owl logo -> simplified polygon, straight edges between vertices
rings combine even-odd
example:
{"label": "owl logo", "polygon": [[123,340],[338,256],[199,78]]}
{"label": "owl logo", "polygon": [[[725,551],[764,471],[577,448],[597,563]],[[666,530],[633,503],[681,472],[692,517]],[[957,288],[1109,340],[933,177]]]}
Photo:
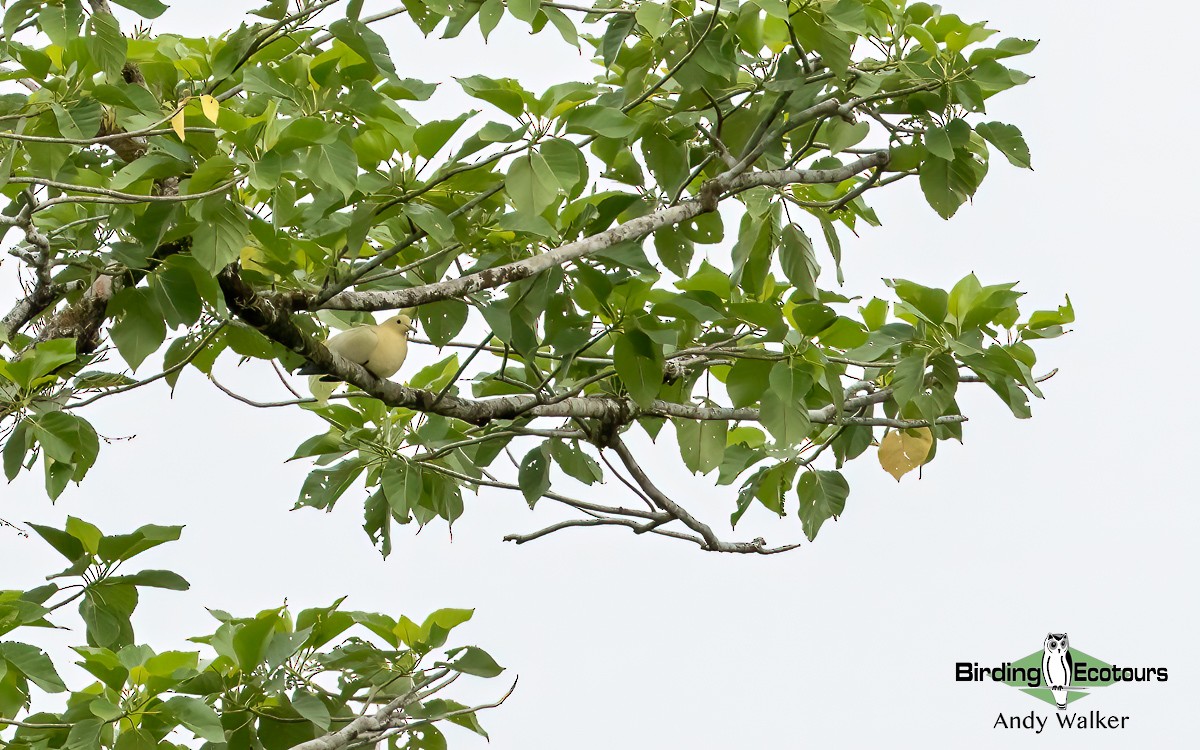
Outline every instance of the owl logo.
{"label": "owl logo", "polygon": [[1070,653],[1067,633],[1057,634],[1050,633],[1046,636],[1042,661],[1042,681],[1044,686],[1048,687],[1051,691],[1058,709],[1064,711],[1068,698],[1068,690],[1070,686],[1073,672],[1073,661]]}

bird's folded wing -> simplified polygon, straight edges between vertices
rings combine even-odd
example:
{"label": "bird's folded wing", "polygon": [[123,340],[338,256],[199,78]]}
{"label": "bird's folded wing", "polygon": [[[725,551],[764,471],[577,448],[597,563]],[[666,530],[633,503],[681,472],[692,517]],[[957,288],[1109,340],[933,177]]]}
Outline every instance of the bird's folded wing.
{"label": "bird's folded wing", "polygon": [[379,338],[373,326],[365,326],[350,329],[335,335],[329,339],[327,345],[329,349],[342,357],[358,364],[362,364],[368,361],[378,345]]}

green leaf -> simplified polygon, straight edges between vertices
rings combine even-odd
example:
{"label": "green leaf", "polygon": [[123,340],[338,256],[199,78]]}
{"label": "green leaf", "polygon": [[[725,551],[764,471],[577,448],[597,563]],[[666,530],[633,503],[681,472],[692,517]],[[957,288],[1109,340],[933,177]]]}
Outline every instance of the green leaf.
{"label": "green leaf", "polygon": [[93,427],[81,418],[65,412],[44,412],[30,422],[37,440],[42,446],[48,458],[65,467],[57,470],[65,473],[65,477],[57,475],[49,486],[58,488],[51,495],[57,496],[68,480],[80,481],[94,463],[99,450],[99,439]]}
{"label": "green leaf", "polygon": [[527,453],[520,463],[518,475],[518,483],[528,504],[532,508],[550,487],[549,456],[544,446],[540,446]]}
{"label": "green leaf", "polygon": [[1010,163],[1021,168],[1031,169],[1030,152],[1021,132],[1016,126],[998,122],[990,122],[977,125],[975,131],[1004,154]]}
{"label": "green leaf", "polygon": [[578,49],[579,47],[579,41],[578,32],[573,21],[562,11],[556,8],[546,6],[542,6],[542,11],[548,18],[551,23],[559,32],[561,37],[569,44]]}
{"label": "green leaf", "polygon": [[945,129],[941,127],[931,127],[925,134],[924,139],[924,143],[930,154],[948,161],[952,161],[955,157],[954,149],[950,137]]}
{"label": "green leaf", "polygon": [[0,660],[7,661],[11,668],[14,668],[44,691],[51,693],[66,692],[66,687],[57,673],[50,658],[41,650],[31,645],[14,642],[0,642]]}
{"label": "green leaf", "polygon": [[368,26],[354,18],[346,18],[333,22],[329,27],[330,33],[352,50],[361,58],[372,66],[376,72],[382,72],[391,79],[395,79],[396,73],[395,66],[389,55],[386,42]]}
{"label": "green leaf", "polygon": [[417,147],[417,152],[422,158],[429,159],[436,155],[449,140],[474,113],[468,112],[453,120],[446,120],[432,121],[423,125],[417,129],[413,136],[413,140]]}
{"label": "green leaf", "polygon": [[756,405],[769,387],[770,377],[775,364],[772,360],[745,358],[739,358],[733,363],[726,380],[726,388],[733,406],[740,408]]}
{"label": "green leaf", "polygon": [[421,328],[436,347],[443,347],[451,341],[463,328],[467,321],[469,312],[466,304],[459,300],[444,300],[420,306],[418,310]]}
{"label": "green leaf", "polygon": [[328,730],[331,724],[331,716],[328,708],[322,700],[310,692],[300,689],[296,689],[291,698],[291,704],[298,714],[314,724],[324,731]]}
{"label": "green leaf", "polygon": [[417,203],[411,203],[406,206],[404,212],[405,216],[437,242],[444,245],[454,240],[454,225],[452,220],[442,211],[430,205]]}
{"label": "green leaf", "polygon": [[488,40],[491,33],[495,29],[504,13],[505,3],[501,0],[485,0],[478,12],[480,29],[485,42]]}
{"label": "green leaf", "polygon": [[934,55],[939,53],[939,47],[938,43],[930,32],[925,28],[916,24],[909,24],[904,28],[904,33],[916,40],[928,52]]}
{"label": "green leaf", "polygon": [[926,287],[904,279],[891,279],[884,282],[896,291],[898,297],[907,304],[929,323],[940,326],[947,320],[949,296],[944,290]]}
{"label": "green leaf", "polygon": [[485,76],[473,76],[458,79],[458,83],[467,94],[479,100],[492,104],[513,118],[519,118],[524,112],[524,99],[521,95],[521,90],[514,80],[506,79],[501,82]]}
{"label": "green leaf", "polygon": [[603,472],[597,462],[577,447],[560,440],[553,440],[548,442],[551,457],[566,474],[576,480],[589,486],[603,479]]}
{"label": "green leaf", "polygon": [[606,68],[611,67],[624,45],[625,40],[633,29],[636,21],[632,15],[613,15],[610,20],[607,28],[601,39],[599,50]]}
{"label": "green leaf", "polygon": [[541,4],[540,0],[509,0],[507,6],[511,15],[520,20],[532,24],[540,8]]}
{"label": "green leaf", "polygon": [[813,382],[811,375],[786,361],[774,362],[769,378],[769,388],[761,396],[760,421],[780,445],[796,446],[809,434],[810,422],[807,407],[804,400]]}
{"label": "green leaf", "polygon": [[[60,130],[65,137],[74,138],[92,138],[98,133],[102,121],[103,111],[100,103],[89,97],[84,97],[67,109],[56,103],[51,106]],[[31,156],[34,151],[30,149]]]}
{"label": "green leaf", "polygon": [[801,295],[810,299],[816,299],[818,295],[816,281],[820,273],[820,267],[817,261],[811,240],[800,228],[793,224],[789,224],[783,228],[779,252],[779,258],[784,274]]}
{"label": "green leaf", "polygon": [[671,26],[672,20],[670,4],[661,4],[646,0],[639,4],[635,14],[635,18],[638,24],[647,31],[652,38],[661,38]]}
{"label": "green leaf", "polygon": [[641,407],[648,408],[657,397],[661,389],[663,373],[663,357],[661,347],[641,330],[634,329],[624,333],[617,338],[613,353],[615,367],[631,398]]}
{"label": "green leaf", "polygon": [[86,551],[94,555],[98,552],[100,541],[103,535],[101,531],[94,525],[75,517],[68,516],[65,528],[66,532],[80,541]]}
{"label": "green leaf", "polygon": [[331,510],[336,502],[348,489],[361,473],[364,467],[359,459],[349,459],[328,470],[315,470],[308,475],[302,487],[296,507],[308,506],[326,510]]}
{"label": "green leaf", "polygon": [[1059,306],[1056,310],[1034,311],[1022,328],[1022,338],[1026,339],[1043,338],[1053,338],[1065,332],[1062,326],[1074,322],[1075,313],[1068,295],[1063,306]]}
{"label": "green leaf", "polygon": [[149,289],[140,288],[132,289],[126,288],[115,294],[109,307],[117,312],[116,322],[111,326],[110,335],[119,352],[134,371],[164,342],[166,334],[166,326]]}
{"label": "green leaf", "polygon": [[77,357],[75,340],[70,338],[48,340],[37,344],[33,348],[25,351],[17,361],[7,363],[6,369],[9,378],[23,389],[27,389],[37,381],[62,366],[75,361]]}
{"label": "green leaf", "polygon": [[467,646],[462,651],[462,655],[447,665],[458,672],[486,678],[496,677],[505,670],[485,651],[473,646]]}
{"label": "green leaf", "polygon": [[116,18],[108,13],[94,13],[89,20],[91,34],[86,38],[89,53],[96,64],[111,80],[118,78],[125,62],[127,50],[127,41],[121,33]]}
{"label": "green leaf", "polygon": [[235,172],[236,166],[232,159],[224,154],[218,154],[206,160],[195,169],[188,183],[186,193],[191,194],[199,194],[210,190],[229,181]]}
{"label": "green leaf", "polygon": [[198,737],[209,742],[221,744],[225,742],[225,734],[219,717],[213,708],[200,699],[184,696],[175,696],[166,701],[162,707]]}
{"label": "green leaf", "polygon": [[158,0],[111,0],[116,4],[133,11],[143,17],[152,19],[157,17],[167,10],[167,6]]}
{"label": "green leaf", "polygon": [[151,277],[151,285],[158,308],[162,311],[166,324],[172,328],[193,325],[198,321],[202,311],[202,302],[192,274],[189,270],[177,264],[164,264],[160,271]]}
{"label": "green leaf", "polygon": [[641,150],[646,164],[665,192],[672,195],[681,187],[689,172],[688,166],[687,151],[683,144],[658,133],[652,133],[641,138]]}
{"label": "green leaf", "polygon": [[926,357],[924,352],[918,351],[902,359],[895,369],[892,381],[892,386],[896,402],[901,408],[913,401],[918,395],[925,392]]}
{"label": "green leaf", "polygon": [[944,219],[950,219],[967,198],[951,186],[951,177],[952,163],[942,159],[934,158],[925,160],[921,165],[919,172],[919,182],[924,195],[930,206]]}
{"label": "green leaf", "polygon": [[568,132],[600,135],[611,138],[625,138],[637,130],[637,123],[618,109],[599,105],[581,105],[571,110],[565,117]]}
{"label": "green leaf", "polygon": [[690,266],[694,253],[694,243],[676,228],[671,226],[661,228],[654,233],[654,245],[660,259],[665,267],[679,277],[686,278],[689,274]]}
{"label": "green leaf", "polygon": [[774,249],[774,223],[770,218],[758,219],[748,212],[743,217],[739,227],[739,235],[732,251],[734,272],[731,277],[740,287],[755,297],[762,295],[771,267],[772,253]]}
{"label": "green leaf", "polygon": [[357,187],[358,163],[356,153],[351,145],[341,140],[337,140],[331,143],[315,146],[308,149],[305,165],[305,171],[310,178],[319,185],[334,188],[348,201]]}
{"label": "green leaf", "polygon": [[[0,144],[0,189],[3,189],[8,183],[13,175],[13,171],[12,167],[14,158],[18,149],[18,143],[15,141]],[[21,134],[25,130],[26,119],[21,119],[14,130],[17,134]],[[1,337],[7,334],[0,334]],[[5,340],[0,337],[0,341]]]}
{"label": "green leaf", "polygon": [[392,460],[387,463],[381,478],[384,494],[393,513],[400,519],[407,520],[411,512],[419,504],[423,487],[423,479],[420,466],[400,460]]}
{"label": "green leaf", "polygon": [[110,581],[126,583],[136,586],[148,587],[179,591],[187,591],[191,585],[181,576],[173,571],[165,570],[145,570],[135,574],[110,578]]}
{"label": "green leaf", "polygon": [[1034,50],[1040,43],[1036,40],[1027,40],[1016,38],[1004,38],[992,48],[979,48],[972,51],[969,58],[969,63],[974,66],[986,61],[1001,59],[1028,54]]}
{"label": "green leaf", "polygon": [[825,129],[825,134],[830,155],[835,155],[844,150],[858,144],[866,137],[870,130],[870,125],[866,122],[849,123],[839,118],[834,118],[827,122]]}
{"label": "green leaf", "polygon": [[3,451],[3,466],[6,479],[10,482],[19,474],[29,450],[33,447],[33,436],[30,427],[31,421],[23,420],[14,427],[5,444]]}
{"label": "green leaf", "polygon": [[804,472],[798,481],[796,490],[799,501],[798,514],[802,522],[804,532],[809,541],[813,541],[825,521],[830,518],[835,518],[843,513],[849,490],[848,484],[840,472],[819,470]]}
{"label": "green leaf", "polygon": [[681,420],[675,420],[677,434],[681,455],[685,465],[693,474],[707,474],[721,465],[725,452],[728,423],[720,420]]}
{"label": "green leaf", "polygon": [[543,156],[536,152],[531,152],[523,157],[519,157],[511,163],[505,181],[508,195],[515,209],[520,213],[539,214],[555,202],[558,195],[559,184],[558,180]]}
{"label": "green leaf", "polygon": [[103,723],[99,718],[79,721],[71,726],[63,746],[64,750],[92,750],[100,746],[100,736]]}
{"label": "green leaf", "polygon": [[88,645],[110,648],[116,650],[133,643],[134,635],[130,620],[130,616],[136,608],[139,599],[137,589],[131,585],[112,582],[105,580],[93,584],[86,589],[84,600],[80,606],[79,612],[87,627],[86,634]]}
{"label": "green leaf", "polygon": [[82,543],[75,537],[65,531],[42,525],[29,523],[29,527],[69,561],[74,562],[86,553]]}
{"label": "green leaf", "polygon": [[836,228],[831,220],[824,213],[817,215],[822,227],[823,236],[834,260],[837,282],[840,284],[844,283],[843,273],[841,265],[841,259],[842,255],[841,244]]}
{"label": "green leaf", "polygon": [[193,234],[191,253],[206,271],[215,276],[223,268],[238,258],[245,243],[249,222],[241,208],[235,202],[218,196],[215,203],[206,204],[203,220]]}
{"label": "green leaf", "polygon": [[539,151],[557,180],[562,191],[568,195],[576,194],[576,189],[581,190],[587,180],[588,170],[585,158],[577,146],[566,139],[555,138],[542,142]]}
{"label": "green leaf", "polygon": [[809,12],[799,12],[790,17],[796,36],[805,50],[813,50],[820,54],[824,63],[833,71],[839,75],[844,74],[849,66],[851,55],[851,48],[854,35],[848,32],[837,30],[830,25],[823,24]]}
{"label": "green leaf", "polygon": [[448,632],[454,628],[471,620],[475,610],[466,608],[442,608],[428,615],[423,622],[421,628],[423,633],[429,634],[435,625],[443,630]]}
{"label": "green leaf", "polygon": [[128,534],[106,536],[100,540],[98,554],[102,560],[109,563],[131,559],[141,553],[165,543],[178,540],[182,532],[183,526],[166,526],[147,524]]}

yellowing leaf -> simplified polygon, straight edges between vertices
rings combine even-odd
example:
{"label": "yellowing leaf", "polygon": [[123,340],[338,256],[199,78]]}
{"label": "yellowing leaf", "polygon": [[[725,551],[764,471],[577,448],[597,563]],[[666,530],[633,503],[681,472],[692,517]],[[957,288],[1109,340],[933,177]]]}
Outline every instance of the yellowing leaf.
{"label": "yellowing leaf", "polygon": [[180,110],[172,117],[170,122],[171,126],[182,142],[186,140],[185,133],[185,118],[184,109],[180,107]]}
{"label": "yellowing leaf", "polygon": [[321,375],[315,375],[309,377],[308,381],[309,389],[319,405],[325,405],[328,401],[330,397],[340,384],[336,382],[324,382]]}
{"label": "yellowing leaf", "polygon": [[263,254],[259,247],[247,245],[240,252],[240,263],[243,268],[260,272],[269,275],[273,274],[258,261],[263,258]]}
{"label": "yellowing leaf", "polygon": [[215,124],[217,120],[220,108],[220,104],[215,98],[206,94],[199,97],[202,111],[206,118]]}
{"label": "yellowing leaf", "polygon": [[898,481],[906,474],[924,463],[929,454],[934,439],[928,427],[909,430],[895,430],[888,433],[880,443],[878,455],[881,466]]}

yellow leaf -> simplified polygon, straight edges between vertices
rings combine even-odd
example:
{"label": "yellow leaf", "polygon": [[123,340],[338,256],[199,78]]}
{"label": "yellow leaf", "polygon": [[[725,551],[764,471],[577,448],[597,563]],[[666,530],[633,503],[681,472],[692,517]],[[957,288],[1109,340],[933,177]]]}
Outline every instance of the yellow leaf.
{"label": "yellow leaf", "polygon": [[323,382],[320,375],[309,376],[308,382],[310,391],[313,395],[319,405],[325,405],[335,390],[339,387],[340,383],[334,382]]}
{"label": "yellow leaf", "polygon": [[906,474],[924,463],[930,452],[933,442],[932,432],[928,427],[909,430],[893,430],[884,437],[880,444],[878,455],[881,466],[898,481]]}
{"label": "yellow leaf", "polygon": [[170,119],[171,126],[182,142],[186,140],[185,133],[185,119],[184,108],[181,107],[179,111]]}
{"label": "yellow leaf", "polygon": [[215,124],[217,120],[220,108],[220,104],[215,98],[206,94],[199,97],[202,110],[205,117]]}
{"label": "yellow leaf", "polygon": [[271,277],[275,276],[272,271],[262,265],[261,261],[266,259],[264,252],[258,247],[248,245],[243,247],[240,253],[240,262],[243,269],[255,271]]}

